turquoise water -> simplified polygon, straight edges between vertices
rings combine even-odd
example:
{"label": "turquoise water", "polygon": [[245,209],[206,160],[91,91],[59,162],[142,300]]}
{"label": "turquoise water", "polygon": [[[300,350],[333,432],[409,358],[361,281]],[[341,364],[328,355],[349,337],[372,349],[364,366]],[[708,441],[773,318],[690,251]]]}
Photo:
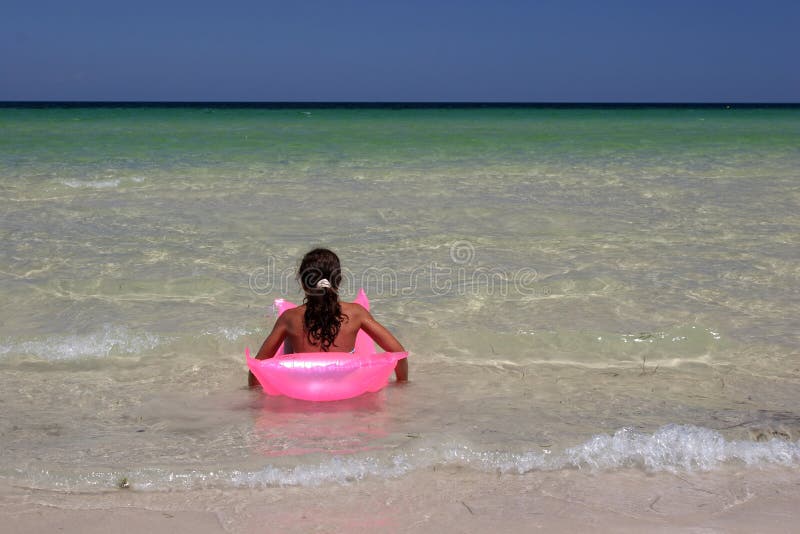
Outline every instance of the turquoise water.
{"label": "turquoise water", "polygon": [[[125,475],[136,487],[162,489],[197,485],[302,484],[371,476],[397,476],[433,465],[457,463],[477,469],[519,472],[580,467],[710,470],[731,463],[800,465],[800,369],[798,237],[800,228],[800,108],[696,107],[317,108],[153,107],[0,108],[0,296],[0,397],[6,416],[0,423],[0,475],[36,487],[106,488]],[[315,405],[268,397],[245,388],[244,346],[258,347],[274,321],[272,299],[302,299],[292,276],[302,253],[319,244],[338,251],[347,273],[345,298],[366,286],[375,313],[411,351],[412,384],[343,403]]]}

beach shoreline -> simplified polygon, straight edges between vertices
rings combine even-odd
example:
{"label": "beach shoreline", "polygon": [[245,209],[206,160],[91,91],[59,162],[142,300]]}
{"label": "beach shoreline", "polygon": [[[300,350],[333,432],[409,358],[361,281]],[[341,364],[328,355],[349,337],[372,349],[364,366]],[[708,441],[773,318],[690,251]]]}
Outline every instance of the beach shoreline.
{"label": "beach shoreline", "polygon": [[751,532],[776,533],[791,532],[800,518],[800,474],[797,470],[737,468],[728,466],[720,471],[701,473],[648,473],[634,469],[606,472],[567,470],[510,475],[488,474],[456,467],[421,471],[396,479],[369,478],[347,484],[312,487],[278,487],[251,489],[206,489],[189,491],[157,492],[122,490],[99,493],[76,493],[25,489],[1,482],[3,524],[9,525],[11,532],[117,532],[147,529],[152,534],[175,532],[211,533],[226,532],[488,532],[572,531],[617,532]]}

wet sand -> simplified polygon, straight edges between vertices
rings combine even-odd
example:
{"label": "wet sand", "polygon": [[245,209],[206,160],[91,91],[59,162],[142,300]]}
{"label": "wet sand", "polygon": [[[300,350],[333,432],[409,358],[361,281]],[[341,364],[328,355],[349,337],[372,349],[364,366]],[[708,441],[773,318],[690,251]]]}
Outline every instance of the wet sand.
{"label": "wet sand", "polygon": [[228,532],[530,532],[534,530],[562,532],[592,531],[597,532],[796,532],[800,518],[800,473],[796,470],[731,468],[713,473],[648,474],[638,470],[597,473],[569,470],[521,475],[491,475],[455,468],[422,471],[399,479],[370,479],[345,485],[226,490],[209,489],[186,492],[143,492],[124,490],[95,494],[69,493],[2,487],[2,522],[10,532],[128,532],[145,530],[152,534],[179,532],[205,533]]}

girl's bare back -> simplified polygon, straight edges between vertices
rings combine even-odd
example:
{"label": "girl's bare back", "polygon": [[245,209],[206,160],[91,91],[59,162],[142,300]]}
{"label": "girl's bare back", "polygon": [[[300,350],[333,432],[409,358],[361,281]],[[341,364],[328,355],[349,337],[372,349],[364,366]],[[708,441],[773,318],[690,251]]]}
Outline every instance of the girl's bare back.
{"label": "girl's bare back", "polygon": [[[328,351],[349,352],[353,350],[357,333],[361,328],[384,350],[391,352],[405,352],[404,346],[362,306],[354,303],[340,303],[344,315],[339,332]],[[256,358],[261,359],[273,357],[282,343],[288,340],[294,353],[307,352],[320,352],[320,346],[310,341],[304,326],[305,305],[285,311],[278,318],[271,333],[265,340]],[[407,364],[406,359],[399,361],[398,368],[405,368]],[[404,373],[398,371],[398,379],[405,380]]]}
{"label": "girl's bare back", "polygon": [[[354,348],[357,334],[363,322],[366,311],[361,305],[350,303],[340,303],[343,316],[338,334],[328,350],[332,352],[351,352]],[[317,352],[321,350],[319,344],[311,341],[304,328],[304,315],[307,306],[303,305],[286,311],[282,316],[286,316],[287,340],[293,352]]]}

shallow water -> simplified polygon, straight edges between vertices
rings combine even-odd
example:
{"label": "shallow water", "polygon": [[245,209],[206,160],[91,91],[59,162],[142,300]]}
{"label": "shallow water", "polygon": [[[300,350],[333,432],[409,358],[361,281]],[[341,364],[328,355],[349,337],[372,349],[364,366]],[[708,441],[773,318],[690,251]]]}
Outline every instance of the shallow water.
{"label": "shallow water", "polygon": [[[581,467],[707,470],[729,463],[800,465],[800,337],[797,332],[800,216],[800,108],[550,108],[422,109],[52,108],[0,108],[0,294],[4,303],[0,323],[0,475],[33,487],[103,489],[127,479],[134,487],[159,489],[219,485],[312,484],[371,476],[401,476],[418,468],[452,464],[510,472]],[[336,249],[346,268],[345,298],[366,287],[376,316],[411,350],[411,383],[352,400],[322,405],[269,397],[245,388],[244,346],[257,347],[272,326],[274,298],[301,299],[293,277],[300,255],[316,244]]]}

